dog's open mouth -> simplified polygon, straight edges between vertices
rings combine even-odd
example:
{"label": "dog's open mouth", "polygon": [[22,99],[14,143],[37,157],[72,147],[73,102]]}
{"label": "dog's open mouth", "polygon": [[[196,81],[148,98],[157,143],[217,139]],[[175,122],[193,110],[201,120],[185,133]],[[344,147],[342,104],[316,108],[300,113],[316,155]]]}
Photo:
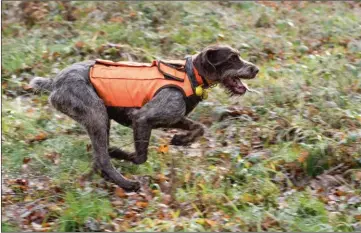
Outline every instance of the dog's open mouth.
{"label": "dog's open mouth", "polygon": [[247,91],[251,91],[251,89],[246,85],[248,84],[243,83],[240,78],[233,77],[229,77],[224,79],[223,84],[228,90],[231,93],[229,94],[238,95],[242,95],[246,93]]}

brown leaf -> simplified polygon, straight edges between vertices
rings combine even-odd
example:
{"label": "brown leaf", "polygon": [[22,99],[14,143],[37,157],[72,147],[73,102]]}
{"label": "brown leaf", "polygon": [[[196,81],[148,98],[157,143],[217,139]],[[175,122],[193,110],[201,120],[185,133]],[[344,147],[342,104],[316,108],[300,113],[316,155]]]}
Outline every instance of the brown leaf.
{"label": "brown leaf", "polygon": [[118,197],[123,198],[127,198],[128,195],[126,193],[122,188],[118,187],[115,189],[115,193]]}
{"label": "brown leaf", "polygon": [[35,135],[35,140],[40,141],[41,141],[47,138],[47,134],[43,132],[39,133],[36,137]]}
{"label": "brown leaf", "polygon": [[16,179],[15,183],[16,183],[20,185],[28,186],[28,181],[25,179]]}
{"label": "brown leaf", "polygon": [[85,45],[86,44],[82,41],[79,41],[75,43],[75,47],[78,49],[80,49],[84,47]]}
{"label": "brown leaf", "polygon": [[169,149],[168,145],[167,145],[163,144],[165,145],[160,145],[157,151],[160,153],[168,153]]}
{"label": "brown leaf", "polygon": [[133,211],[127,211],[125,214],[124,218],[130,220],[132,220],[136,218],[137,214],[137,212]]}
{"label": "brown leaf", "polygon": [[213,226],[217,225],[217,222],[213,221],[214,220],[205,219],[205,222],[211,227],[215,227]]}
{"label": "brown leaf", "polygon": [[42,223],[42,227],[45,228],[51,227],[51,224],[47,222],[43,222],[45,223]]}
{"label": "brown leaf", "polygon": [[338,196],[343,196],[347,195],[347,192],[346,192],[342,190],[338,190],[340,189],[336,190],[335,194]]}
{"label": "brown leaf", "polygon": [[309,152],[307,151],[302,151],[299,156],[298,159],[299,162],[301,163],[305,162],[309,155]]}
{"label": "brown leaf", "polygon": [[138,201],[136,202],[136,206],[140,208],[144,208],[148,207],[149,203],[148,202]]}
{"label": "brown leaf", "polygon": [[48,135],[46,133],[42,132],[41,132],[33,138],[29,139],[28,142],[31,143],[37,141],[42,141],[46,139],[47,139]]}
{"label": "brown leaf", "polygon": [[109,20],[110,22],[123,23],[123,21],[124,21],[122,17],[113,17]]}
{"label": "brown leaf", "polygon": [[23,84],[25,85],[22,85],[22,88],[25,90],[29,90],[33,88],[29,85],[27,84]]}
{"label": "brown leaf", "polygon": [[113,206],[121,206],[125,203],[121,200],[116,200],[118,201],[113,201],[111,202]]}
{"label": "brown leaf", "polygon": [[265,230],[266,230],[271,227],[277,226],[278,224],[278,222],[274,219],[270,217],[265,217],[267,218],[263,221],[262,226]]}
{"label": "brown leaf", "polygon": [[157,181],[161,183],[162,183],[169,180],[170,179],[163,174],[158,174],[156,177]]}
{"label": "brown leaf", "polygon": [[32,159],[28,157],[24,157],[23,160],[23,164],[26,164],[30,162],[31,160]]}
{"label": "brown leaf", "polygon": [[60,157],[61,155],[59,153],[53,152],[52,153],[46,154],[46,158],[50,160],[52,160],[50,161],[56,165],[58,165],[60,162]]}

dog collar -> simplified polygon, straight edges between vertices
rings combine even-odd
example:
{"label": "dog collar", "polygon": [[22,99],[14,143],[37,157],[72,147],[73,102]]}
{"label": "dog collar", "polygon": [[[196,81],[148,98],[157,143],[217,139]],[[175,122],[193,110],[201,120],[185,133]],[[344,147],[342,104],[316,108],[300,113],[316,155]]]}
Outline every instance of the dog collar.
{"label": "dog collar", "polygon": [[203,99],[207,99],[209,93],[205,90],[218,84],[206,79],[205,77],[201,76],[196,68],[193,64],[192,57],[190,56],[189,55],[186,59],[185,69],[188,77],[189,77],[193,89],[195,94]]}
{"label": "dog collar", "polygon": [[207,94],[203,87],[205,83],[204,80],[199,74],[197,70],[194,66],[192,61],[192,57],[191,56],[187,56],[186,59],[185,70],[188,77],[192,86],[192,88],[195,94],[203,99],[205,99],[207,98]]}

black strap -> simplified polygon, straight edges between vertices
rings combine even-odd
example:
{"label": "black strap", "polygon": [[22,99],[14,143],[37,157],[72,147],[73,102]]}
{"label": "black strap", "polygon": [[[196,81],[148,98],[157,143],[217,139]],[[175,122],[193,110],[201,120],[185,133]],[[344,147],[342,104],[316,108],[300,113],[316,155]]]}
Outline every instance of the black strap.
{"label": "black strap", "polygon": [[195,76],[194,72],[193,67],[192,57],[186,57],[186,61],[185,68],[187,75],[191,83],[193,90],[195,90],[195,89],[198,85],[198,83]]}
{"label": "black strap", "polygon": [[[198,83],[194,73],[193,66],[192,58],[193,57],[189,56],[187,57],[186,58],[186,64],[185,66],[186,72],[188,76],[189,77],[193,87],[194,88],[198,86]],[[206,79],[201,76],[200,76],[202,79],[204,88],[208,88],[209,86],[209,84]]]}

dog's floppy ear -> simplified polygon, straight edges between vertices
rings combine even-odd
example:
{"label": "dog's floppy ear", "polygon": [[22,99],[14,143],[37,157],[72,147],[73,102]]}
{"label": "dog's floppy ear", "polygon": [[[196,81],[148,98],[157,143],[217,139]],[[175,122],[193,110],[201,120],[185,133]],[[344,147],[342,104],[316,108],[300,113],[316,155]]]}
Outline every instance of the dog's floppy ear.
{"label": "dog's floppy ear", "polygon": [[202,52],[202,60],[204,61],[203,64],[207,69],[207,71],[214,71],[215,73],[216,69],[215,64],[213,64],[214,58],[216,51],[217,50],[211,49],[207,49],[206,51]]}
{"label": "dog's floppy ear", "polygon": [[216,66],[221,62],[217,62],[217,56],[216,58],[217,50],[217,49],[212,48],[208,48],[204,50],[194,59],[194,64],[198,70],[199,74],[204,77],[211,80],[216,80],[217,78],[217,71]]}

